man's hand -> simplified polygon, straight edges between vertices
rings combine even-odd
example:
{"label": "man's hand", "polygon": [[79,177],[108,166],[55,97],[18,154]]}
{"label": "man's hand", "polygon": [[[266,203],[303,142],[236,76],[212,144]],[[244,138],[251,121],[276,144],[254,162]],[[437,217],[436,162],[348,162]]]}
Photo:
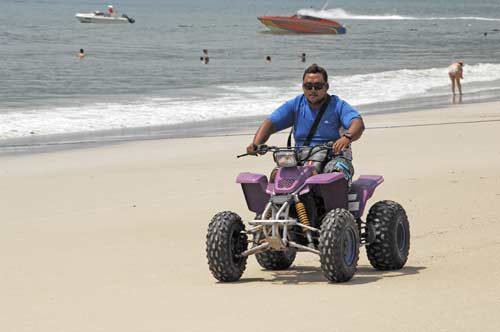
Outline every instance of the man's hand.
{"label": "man's hand", "polygon": [[347,131],[334,143],[333,148],[334,153],[338,154],[347,148],[354,141],[358,140],[361,136],[365,128],[362,118],[356,118],[352,120],[350,125]]}
{"label": "man's hand", "polygon": [[343,136],[336,141],[335,142],[332,148],[335,154],[339,154],[340,153],[344,150],[350,145],[351,141],[350,139],[344,136]]}
{"label": "man's hand", "polygon": [[269,139],[270,135],[276,132],[276,129],[273,124],[269,119],[266,119],[260,126],[255,134],[252,144],[249,145],[246,150],[248,154],[253,155],[257,155],[258,153],[257,148],[257,144],[263,144]]}
{"label": "man's hand", "polygon": [[253,155],[257,155],[257,145],[252,143],[248,146],[247,146],[246,150],[248,154]]}

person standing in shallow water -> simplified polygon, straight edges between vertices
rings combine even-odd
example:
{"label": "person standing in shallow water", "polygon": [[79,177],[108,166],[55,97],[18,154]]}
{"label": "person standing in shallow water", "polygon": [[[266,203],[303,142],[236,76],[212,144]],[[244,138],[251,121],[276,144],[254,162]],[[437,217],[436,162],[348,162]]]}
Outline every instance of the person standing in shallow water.
{"label": "person standing in shallow water", "polygon": [[462,95],[462,89],[460,80],[463,79],[463,70],[464,62],[462,61],[457,61],[459,62],[454,63],[448,67],[448,72],[451,82],[451,86],[452,94],[455,95],[455,85],[457,85],[459,92],[460,95]]}
{"label": "person standing in shallow water", "polygon": [[301,62],[306,62],[306,54],[304,53],[302,53],[300,57],[301,58]]}
{"label": "person standing in shallow water", "polygon": [[78,52],[77,56],[79,59],[83,59],[85,56],[84,50],[82,49],[80,49],[79,54]]}
{"label": "person standing in shallow water", "polygon": [[271,57],[272,56],[266,56],[266,63],[271,63],[272,62]]}

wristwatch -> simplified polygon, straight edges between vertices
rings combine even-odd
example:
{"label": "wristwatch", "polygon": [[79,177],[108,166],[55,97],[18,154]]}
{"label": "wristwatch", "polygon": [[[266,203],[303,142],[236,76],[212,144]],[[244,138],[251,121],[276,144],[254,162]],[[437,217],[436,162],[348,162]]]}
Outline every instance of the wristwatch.
{"label": "wristwatch", "polygon": [[352,140],[352,134],[348,132],[344,132],[342,136],[348,138],[351,142]]}

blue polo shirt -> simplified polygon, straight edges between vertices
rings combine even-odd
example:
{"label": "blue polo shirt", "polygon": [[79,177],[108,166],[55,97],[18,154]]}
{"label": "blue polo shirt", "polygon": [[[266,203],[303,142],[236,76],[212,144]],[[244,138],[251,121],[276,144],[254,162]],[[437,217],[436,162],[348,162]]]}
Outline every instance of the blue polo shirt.
{"label": "blue polo shirt", "polygon": [[[273,124],[278,131],[288,128],[295,124],[294,137],[297,146],[302,146],[313,124],[317,114],[319,113],[319,109],[311,109],[304,94],[302,94],[293,99],[288,101],[272,113],[268,118]],[[331,95],[331,100],[319,124],[310,144],[312,146],[320,144],[324,144],[331,141],[335,141],[340,138],[339,129],[342,127],[347,129],[354,118],[361,118],[361,115],[350,105],[335,95]]]}

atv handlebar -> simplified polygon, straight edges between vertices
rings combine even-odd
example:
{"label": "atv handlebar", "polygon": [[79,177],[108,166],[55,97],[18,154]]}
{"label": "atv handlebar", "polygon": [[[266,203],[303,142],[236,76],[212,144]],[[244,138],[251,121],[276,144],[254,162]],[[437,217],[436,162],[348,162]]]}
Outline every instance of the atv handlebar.
{"label": "atv handlebar", "polygon": [[[263,155],[267,153],[268,152],[273,152],[283,150],[296,150],[296,148],[292,147],[285,147],[269,146],[265,144],[258,144],[260,145],[255,145],[255,149],[254,149],[256,153],[255,155]],[[334,142],[328,142],[328,143],[320,145],[314,146],[315,150],[315,152],[307,156],[308,157],[320,151],[332,149]],[[245,154],[237,155],[237,159],[238,158],[250,155],[254,155],[255,154],[246,153]],[[310,152],[312,152],[312,148]]]}
{"label": "atv handlebar", "polygon": [[[255,155],[263,155],[270,151],[275,151],[279,149],[286,149],[273,146],[269,146],[265,144],[255,145],[254,143],[254,149],[256,153]],[[255,154],[246,153],[245,154],[237,155],[237,159],[238,158],[250,155],[254,155]]]}

